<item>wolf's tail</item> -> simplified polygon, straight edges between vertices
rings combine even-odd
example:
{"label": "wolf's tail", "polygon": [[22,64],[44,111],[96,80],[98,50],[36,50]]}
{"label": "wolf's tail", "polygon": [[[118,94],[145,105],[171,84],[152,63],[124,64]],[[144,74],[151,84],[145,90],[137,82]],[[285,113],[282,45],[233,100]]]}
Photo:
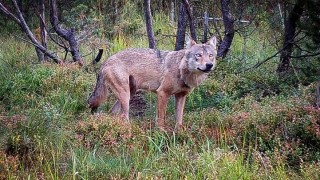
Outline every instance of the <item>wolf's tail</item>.
{"label": "wolf's tail", "polygon": [[98,108],[106,99],[108,95],[108,89],[105,82],[104,81],[103,74],[98,73],[97,82],[93,93],[92,93],[88,99],[88,104],[90,109],[91,107],[91,113],[92,113],[96,112]]}

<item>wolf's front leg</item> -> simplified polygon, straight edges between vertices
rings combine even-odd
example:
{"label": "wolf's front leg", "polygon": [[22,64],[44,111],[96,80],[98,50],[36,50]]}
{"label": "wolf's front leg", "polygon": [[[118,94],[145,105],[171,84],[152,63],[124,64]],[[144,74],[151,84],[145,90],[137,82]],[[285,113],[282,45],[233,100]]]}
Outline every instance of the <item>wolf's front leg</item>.
{"label": "wolf's front leg", "polygon": [[170,95],[166,93],[163,91],[158,91],[157,94],[157,100],[158,98],[157,107],[157,125],[161,131],[162,130],[163,130],[165,122],[166,112],[167,105],[168,101]]}
{"label": "wolf's front leg", "polygon": [[185,92],[181,93],[175,94],[175,110],[176,120],[175,131],[177,131],[182,127],[183,123],[183,117],[184,109],[187,93],[183,93]]}
{"label": "wolf's front leg", "polygon": [[112,107],[110,111],[112,115],[116,115],[120,114],[122,110],[121,109],[121,105],[118,99]]}

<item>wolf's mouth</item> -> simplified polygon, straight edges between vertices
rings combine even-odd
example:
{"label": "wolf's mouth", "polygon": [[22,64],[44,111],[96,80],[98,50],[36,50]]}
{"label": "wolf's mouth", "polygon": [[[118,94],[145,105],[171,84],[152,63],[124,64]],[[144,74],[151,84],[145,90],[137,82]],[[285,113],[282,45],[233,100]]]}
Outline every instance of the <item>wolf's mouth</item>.
{"label": "wolf's mouth", "polygon": [[211,70],[212,69],[208,69],[202,70],[204,69],[196,68],[199,70],[205,73],[209,73]]}

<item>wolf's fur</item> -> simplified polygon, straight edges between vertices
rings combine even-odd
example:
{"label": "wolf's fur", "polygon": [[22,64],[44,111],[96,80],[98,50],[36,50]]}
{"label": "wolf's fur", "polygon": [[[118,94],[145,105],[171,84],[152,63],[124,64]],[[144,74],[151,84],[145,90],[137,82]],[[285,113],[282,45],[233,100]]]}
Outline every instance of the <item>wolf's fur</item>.
{"label": "wolf's fur", "polygon": [[93,112],[105,101],[108,93],[108,88],[113,91],[118,100],[113,106],[111,110],[112,114],[122,114],[124,118],[129,119],[129,101],[136,91],[141,89],[151,91],[157,93],[158,102],[157,103],[157,125],[163,129],[165,117],[168,99],[171,95],[175,95],[176,125],[178,129],[182,124],[183,113],[186,97],[194,88],[207,78],[209,72],[214,69],[216,62],[216,38],[212,37],[206,44],[197,44],[192,40],[187,43],[187,48],[179,51],[173,51],[169,52],[150,49],[129,49],[119,52],[108,59],[102,66],[98,75],[97,82],[94,91],[88,100],[88,103]]}

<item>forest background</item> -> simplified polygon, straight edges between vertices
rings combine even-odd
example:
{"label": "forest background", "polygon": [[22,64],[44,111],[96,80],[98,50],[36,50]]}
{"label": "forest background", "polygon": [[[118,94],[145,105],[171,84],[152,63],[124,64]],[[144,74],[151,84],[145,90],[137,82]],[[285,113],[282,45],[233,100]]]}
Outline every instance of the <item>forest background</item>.
{"label": "forest background", "polygon": [[[59,0],[0,0],[0,179],[163,179],[319,179],[320,173],[320,47],[320,0],[269,0],[265,1],[251,0],[238,1],[228,0],[161,0],[157,1],[143,0],[88,0],[63,1]],[[163,50],[182,50],[188,35],[199,43],[204,42],[214,34],[219,40],[218,54],[220,63],[207,80],[187,98],[184,131],[177,133],[171,131],[159,132],[155,127],[156,96],[150,93],[139,94],[131,102],[132,122],[128,124],[106,113],[114,101],[113,95],[100,110],[99,115],[91,115],[86,105],[86,101],[96,81],[96,74],[101,64],[96,58],[103,50],[102,59],[106,59],[111,55],[126,48],[155,48]],[[172,98],[168,108],[168,123],[174,126],[174,103]]]}

